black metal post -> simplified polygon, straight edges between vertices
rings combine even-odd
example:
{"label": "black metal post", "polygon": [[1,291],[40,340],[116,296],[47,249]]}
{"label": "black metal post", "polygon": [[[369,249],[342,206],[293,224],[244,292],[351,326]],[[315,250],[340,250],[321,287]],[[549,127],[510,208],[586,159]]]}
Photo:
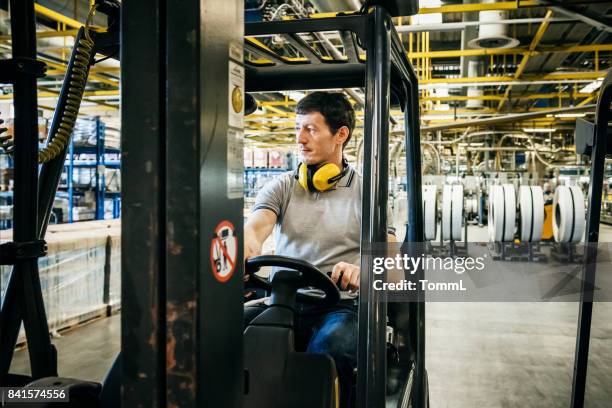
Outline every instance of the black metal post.
{"label": "black metal post", "polygon": [[165,173],[164,149],[165,133],[165,49],[165,0],[133,0],[122,4],[121,23],[121,53],[122,107],[121,111],[122,207],[121,280],[122,328],[121,333],[122,355],[122,407],[157,408],[166,407],[166,379],[165,244],[166,224],[164,214],[165,191],[164,187]]}
{"label": "black metal post", "polygon": [[[409,243],[409,247],[413,248],[424,241],[423,228],[421,166],[419,110],[418,80],[411,70],[409,97],[409,102],[405,109],[406,153],[408,212],[408,220],[405,241]],[[411,347],[414,357],[414,364],[413,386],[411,394],[411,399],[414,407],[426,407],[427,392],[425,369],[425,304],[424,293],[419,290],[418,295],[418,301],[409,304],[409,317]],[[424,272],[420,267],[415,274],[417,281],[424,279]]]}
{"label": "black metal post", "polygon": [[[38,272],[38,258],[19,259],[13,268],[2,307],[2,318],[0,330],[2,334],[2,346],[0,358],[0,376],[4,377],[8,372],[22,317],[24,323],[30,356],[31,371],[33,379],[57,374],[55,349],[51,345]],[[31,242],[38,239],[37,228],[38,195],[37,191],[38,173],[38,136],[37,85],[35,76],[21,72],[16,75],[14,83],[15,134],[14,217],[13,240],[18,243]],[[11,0],[12,51],[14,59],[22,58],[32,60],[36,60],[36,33],[33,0]]]}
{"label": "black metal post", "polygon": [[[362,257],[361,265],[359,315],[358,383],[357,400],[360,408],[385,406],[386,381],[386,341],[387,303],[382,292],[374,291],[372,287],[373,272],[368,256],[362,256],[370,250],[369,244],[387,242],[388,161],[388,142],[390,103],[390,34],[391,22],[388,14],[383,8],[375,7],[371,14],[371,27],[367,39],[366,86],[366,114],[364,128],[364,161],[362,213],[361,248]],[[386,280],[386,275],[378,277]]]}
{"label": "black metal post", "polygon": [[[235,170],[235,162],[242,163],[241,106],[229,106],[228,100],[245,87],[229,74],[242,69],[243,11],[240,0],[196,0],[183,2],[180,7],[170,7],[170,2],[135,0],[124,3],[122,11],[122,105],[123,212],[122,241],[122,311],[123,406],[158,407],[241,407],[244,388],[242,359],[243,271],[241,266],[243,209],[242,193],[234,190],[242,185],[242,168]],[[233,273],[220,278],[211,260],[211,253],[220,225],[233,225],[232,234],[236,241]],[[241,177],[227,177],[232,168]]]}
{"label": "black metal post", "polygon": [[584,406],[592,314],[593,306],[593,286],[595,279],[597,252],[597,246],[599,238],[599,224],[600,220],[605,160],[608,144],[607,135],[608,123],[612,118],[610,107],[612,100],[612,69],[607,75],[601,88],[596,109],[596,124],[591,157],[591,182],[589,186],[587,223],[585,237],[584,266],[582,276],[581,295],[577,333],[572,390],[571,408],[580,408]]}
{"label": "black metal post", "polygon": [[103,303],[106,307],[106,316],[111,316],[112,310],[112,306],[110,303],[110,288],[111,270],[112,248],[112,240],[110,236],[107,236],[105,247],[105,258],[104,269],[103,292]]}
{"label": "black metal post", "polygon": [[[239,0],[194,0],[183,3],[181,7],[168,7],[166,19],[166,38],[168,42],[166,53],[166,201],[165,215],[168,228],[166,236],[166,256],[167,360],[171,361],[170,352],[174,358],[174,367],[167,367],[168,404],[183,407],[241,407],[244,388],[243,341],[243,274],[242,261],[243,217],[243,166],[237,172],[231,169],[242,160],[242,105],[239,110],[228,105],[229,97],[239,92],[243,97],[244,85],[233,76],[243,69],[244,15],[243,2]],[[233,225],[228,236],[233,236],[237,256],[234,260],[234,271],[224,279],[219,280],[212,262],[212,246],[220,224]],[[236,172],[240,175],[237,194],[235,178]]]}
{"label": "black metal post", "polygon": [[[405,140],[407,179],[407,209],[408,209],[404,250],[414,256],[421,256],[420,248],[424,240],[422,204],[421,160],[420,141],[418,78],[410,64],[400,40],[396,32],[392,29],[392,58],[396,72],[402,80],[404,88],[395,90],[404,94]],[[398,336],[409,340],[409,355],[412,365],[412,373],[405,378],[406,384],[398,402],[398,406],[426,407],[428,403],[428,393],[427,378],[425,368],[425,305],[424,292],[419,290],[417,301],[408,303],[406,312],[403,304],[393,303],[390,308],[390,318],[393,317],[394,322]],[[406,278],[420,280],[424,278],[424,272],[422,268],[416,271],[415,276]],[[407,356],[405,352],[400,354],[400,364],[404,365]],[[393,82],[394,86],[398,87],[399,83]]]}

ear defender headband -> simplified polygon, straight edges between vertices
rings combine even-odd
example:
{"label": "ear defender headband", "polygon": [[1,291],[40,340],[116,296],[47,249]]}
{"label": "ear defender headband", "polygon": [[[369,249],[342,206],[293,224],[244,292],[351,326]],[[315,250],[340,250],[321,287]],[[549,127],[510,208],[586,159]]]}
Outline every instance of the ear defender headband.
{"label": "ear defender headband", "polygon": [[328,163],[320,165],[306,165],[301,162],[295,175],[295,177],[299,183],[306,191],[315,192],[323,192],[332,189],[341,178],[345,176],[349,168],[347,160],[343,158],[343,166],[341,170],[335,163]]}

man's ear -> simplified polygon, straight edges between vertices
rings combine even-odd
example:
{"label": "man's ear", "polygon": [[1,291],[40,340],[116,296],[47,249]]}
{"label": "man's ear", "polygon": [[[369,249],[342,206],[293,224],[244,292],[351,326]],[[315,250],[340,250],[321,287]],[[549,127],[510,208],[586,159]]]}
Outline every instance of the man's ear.
{"label": "man's ear", "polygon": [[339,142],[341,143],[339,144],[344,144],[344,142],[348,139],[349,135],[349,128],[346,126],[341,126],[336,135],[338,143]]}

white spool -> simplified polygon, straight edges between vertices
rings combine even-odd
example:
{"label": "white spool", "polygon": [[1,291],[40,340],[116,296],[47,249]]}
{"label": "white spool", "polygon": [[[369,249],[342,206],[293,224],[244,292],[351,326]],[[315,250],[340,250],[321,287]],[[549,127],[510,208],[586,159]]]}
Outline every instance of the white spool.
{"label": "white spool", "polygon": [[511,242],[514,236],[516,213],[516,196],[513,184],[507,184],[503,185],[494,185],[489,188],[489,210],[488,221],[489,239],[493,242]]}
{"label": "white spool", "polygon": [[424,185],[422,192],[424,227],[424,239],[428,241],[435,240],[437,233],[437,186],[433,185]]}
{"label": "white spool", "polygon": [[489,242],[495,242],[501,240],[501,233],[497,234],[498,231],[495,224],[496,216],[499,217],[496,213],[500,208],[500,204],[495,204],[500,200],[495,196],[499,195],[503,195],[503,191],[501,185],[492,185],[489,187],[488,202],[488,224]]}
{"label": "white spool", "polygon": [[585,208],[582,190],[576,186],[569,187],[561,185],[556,188],[553,203],[553,231],[554,237],[556,242],[571,243],[579,242],[584,234],[585,224]]}
{"label": "white spool", "polygon": [[544,219],[544,201],[542,188],[538,186],[520,186],[519,190],[520,228],[520,238],[521,242],[540,242],[542,235],[542,231]]}
{"label": "white spool", "polygon": [[442,239],[447,241],[449,240],[458,241],[461,239],[461,235],[463,220],[463,212],[464,208],[463,197],[463,185],[444,185],[442,201]]}
{"label": "white spool", "polygon": [[469,198],[465,200],[465,211],[466,213],[477,214],[478,212],[478,202],[477,198]]}

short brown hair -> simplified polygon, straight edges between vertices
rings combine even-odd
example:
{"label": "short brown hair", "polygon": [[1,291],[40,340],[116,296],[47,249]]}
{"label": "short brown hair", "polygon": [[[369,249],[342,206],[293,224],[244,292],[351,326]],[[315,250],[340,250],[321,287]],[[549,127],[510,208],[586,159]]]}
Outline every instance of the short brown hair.
{"label": "short brown hair", "polygon": [[349,135],[343,144],[343,148],[347,145],[351,138],[356,122],[355,112],[347,97],[343,93],[335,92],[329,92],[317,91],[309,94],[298,102],[296,109],[296,114],[306,114],[314,112],[319,112],[324,118],[326,123],[334,134],[342,127],[345,126],[349,129]]}

